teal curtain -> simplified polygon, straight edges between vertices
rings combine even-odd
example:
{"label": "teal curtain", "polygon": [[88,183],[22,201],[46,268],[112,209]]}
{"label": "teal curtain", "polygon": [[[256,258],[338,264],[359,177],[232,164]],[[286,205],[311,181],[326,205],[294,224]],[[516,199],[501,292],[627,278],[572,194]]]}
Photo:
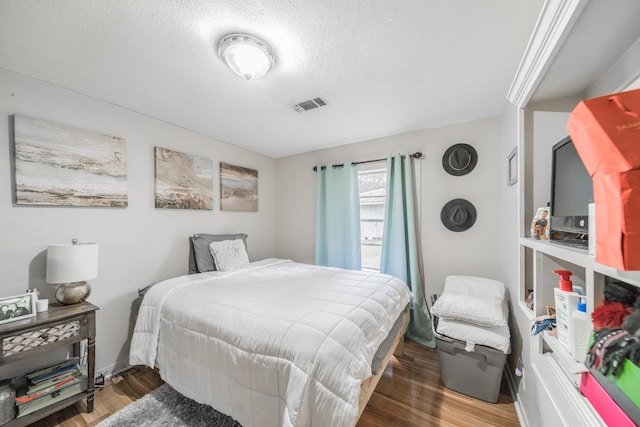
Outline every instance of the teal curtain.
{"label": "teal curtain", "polygon": [[413,304],[410,321],[406,336],[422,344],[434,348],[435,344],[430,316],[419,271],[414,202],[412,158],[406,153],[387,158],[387,197],[382,245],[381,262],[381,272],[392,275],[401,279],[408,285],[413,294]]}
{"label": "teal curtain", "polygon": [[317,166],[317,203],[315,261],[318,265],[360,270],[361,266],[359,194],[357,168],[345,162],[345,167],[335,167],[329,164],[325,167]]}

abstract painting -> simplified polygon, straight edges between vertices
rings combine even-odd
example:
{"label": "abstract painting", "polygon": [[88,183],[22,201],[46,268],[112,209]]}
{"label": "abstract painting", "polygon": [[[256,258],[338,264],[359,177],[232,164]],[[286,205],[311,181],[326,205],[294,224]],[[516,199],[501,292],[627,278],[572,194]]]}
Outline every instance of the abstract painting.
{"label": "abstract painting", "polygon": [[183,153],[161,148],[155,146],[155,207],[160,208],[213,210],[213,161],[203,157]]}
{"label": "abstract painting", "polygon": [[220,162],[221,211],[249,211],[254,212],[258,211],[258,171],[244,167],[236,166]]}
{"label": "abstract painting", "polygon": [[16,203],[28,205],[50,205],[104,207],[124,207],[128,206],[127,185],[127,164],[126,143],[124,139],[66,126],[43,120],[20,115],[14,115]]}

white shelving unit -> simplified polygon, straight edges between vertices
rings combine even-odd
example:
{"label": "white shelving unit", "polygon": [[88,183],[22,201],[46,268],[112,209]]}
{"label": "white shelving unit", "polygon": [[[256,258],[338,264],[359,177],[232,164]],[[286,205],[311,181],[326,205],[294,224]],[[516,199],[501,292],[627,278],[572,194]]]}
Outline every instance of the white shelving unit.
{"label": "white shelving unit", "polygon": [[[519,307],[532,321],[537,316],[545,314],[547,305],[554,305],[554,290],[558,285],[558,276],[551,271],[558,269],[566,269],[574,272],[573,283],[584,287],[588,314],[604,300],[604,284],[609,278],[640,287],[640,272],[630,272],[622,271],[597,263],[586,251],[553,243],[525,238],[520,238],[520,246],[531,249],[525,253],[530,257],[534,295],[534,311],[530,310],[524,303],[524,291]],[[586,370],[585,365],[575,360],[568,350],[553,336],[546,332],[531,337],[532,342],[529,359],[538,379],[552,402],[557,403],[556,409],[564,425],[606,426],[603,421],[579,390],[580,373]]]}
{"label": "white shelving unit", "polygon": [[[624,272],[598,263],[584,250],[528,238],[530,223],[534,210],[550,201],[551,146],[566,136],[566,119],[577,103],[582,99],[622,90],[640,82],[640,29],[637,25],[640,3],[625,0],[612,9],[610,2],[600,0],[555,0],[545,2],[536,28],[508,96],[509,101],[517,107],[518,167],[518,219],[520,227],[518,266],[518,295],[512,295],[522,343],[522,357],[525,375],[517,384],[518,402],[524,415],[521,419],[531,425],[578,426],[605,426],[604,422],[579,390],[580,372],[584,368],[556,338],[546,332],[532,337],[530,329],[535,317],[546,314],[548,306],[555,306],[554,290],[558,285],[558,277],[552,270],[565,269],[573,272],[572,282],[584,288],[588,315],[603,301],[606,280],[612,279],[640,287],[640,272]],[[534,292],[532,311],[525,302],[529,290]]]}

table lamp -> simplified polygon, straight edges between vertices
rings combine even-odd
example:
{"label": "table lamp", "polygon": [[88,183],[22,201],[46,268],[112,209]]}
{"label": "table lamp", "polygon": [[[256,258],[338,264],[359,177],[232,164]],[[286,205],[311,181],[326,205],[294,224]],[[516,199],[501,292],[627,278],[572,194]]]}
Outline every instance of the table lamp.
{"label": "table lamp", "polygon": [[74,304],[83,302],[91,294],[91,288],[87,280],[97,277],[98,255],[98,243],[78,243],[77,239],[73,239],[71,244],[62,244],[48,245],[47,254],[46,283],[61,284],[55,291],[55,297],[58,302],[64,305]]}

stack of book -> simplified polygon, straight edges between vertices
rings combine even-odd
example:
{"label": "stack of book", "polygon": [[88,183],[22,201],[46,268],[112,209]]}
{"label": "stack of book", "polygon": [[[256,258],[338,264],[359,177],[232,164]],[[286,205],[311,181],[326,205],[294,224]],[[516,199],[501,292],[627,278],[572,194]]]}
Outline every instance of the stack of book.
{"label": "stack of book", "polygon": [[16,393],[17,416],[18,418],[39,410],[45,407],[86,391],[87,387],[87,375],[81,367],[78,358],[70,358],[56,365],[33,372],[26,376],[26,386]]}

